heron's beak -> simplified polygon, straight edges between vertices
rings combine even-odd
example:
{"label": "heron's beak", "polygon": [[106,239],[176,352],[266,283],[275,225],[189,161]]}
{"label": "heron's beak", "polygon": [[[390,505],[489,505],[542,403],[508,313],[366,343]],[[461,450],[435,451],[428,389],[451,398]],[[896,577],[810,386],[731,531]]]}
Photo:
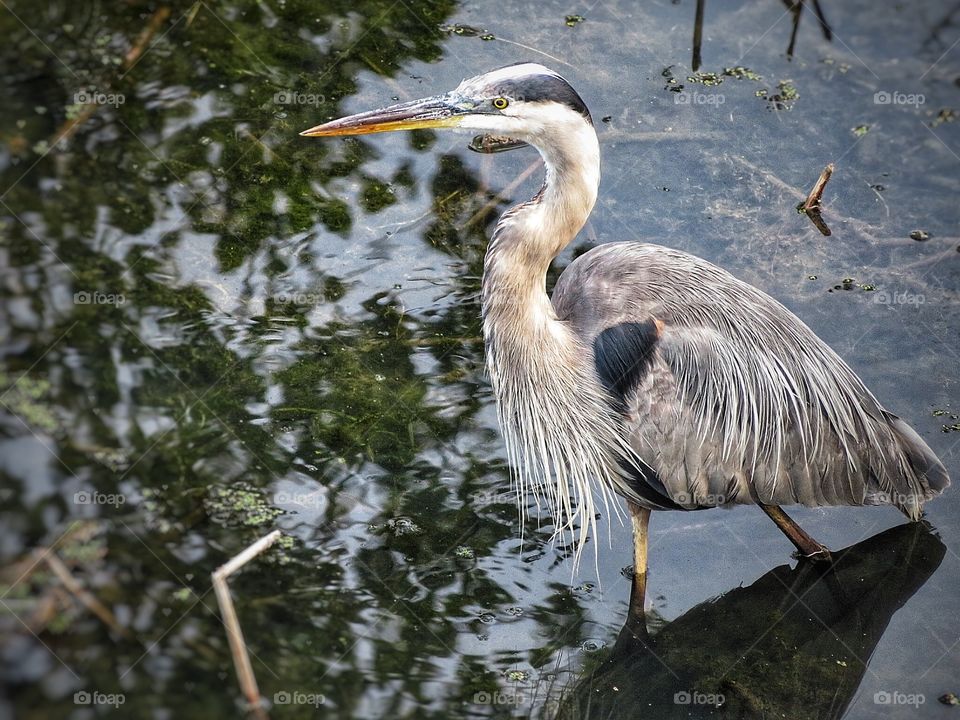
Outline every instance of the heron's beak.
{"label": "heron's beak", "polygon": [[353,115],[326,123],[301,132],[300,136],[315,137],[357,135],[403,130],[430,128],[445,128],[456,127],[471,110],[448,95],[427,98]]}

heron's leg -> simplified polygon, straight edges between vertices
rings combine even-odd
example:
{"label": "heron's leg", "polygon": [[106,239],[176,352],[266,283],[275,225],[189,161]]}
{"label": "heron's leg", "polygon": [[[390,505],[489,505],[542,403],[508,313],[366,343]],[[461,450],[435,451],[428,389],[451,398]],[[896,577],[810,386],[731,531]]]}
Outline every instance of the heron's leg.
{"label": "heron's leg", "polygon": [[634,570],[630,601],[630,615],[639,618],[644,617],[645,607],[645,596],[647,576],[647,541],[650,510],[641,507],[629,502],[633,532],[634,552]]}
{"label": "heron's leg", "polygon": [[829,549],[812,538],[777,505],[767,505],[760,503],[759,506],[795,546],[802,557],[810,560],[830,562],[832,560]]}

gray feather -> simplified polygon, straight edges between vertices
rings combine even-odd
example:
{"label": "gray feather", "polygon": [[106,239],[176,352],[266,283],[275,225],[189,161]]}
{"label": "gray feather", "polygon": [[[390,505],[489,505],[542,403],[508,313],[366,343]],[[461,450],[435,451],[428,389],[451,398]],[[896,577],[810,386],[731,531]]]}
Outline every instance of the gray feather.
{"label": "gray feather", "polygon": [[648,371],[627,401],[625,430],[635,451],[656,471],[674,500],[687,507],[759,502],[774,504],[836,505],[893,504],[912,518],[919,517],[923,503],[950,484],[943,466],[923,440],[901,420],[884,409],[843,360],[779,302],[706,261],[675,250],[636,242],[602,245],[574,261],[559,280],[552,299],[559,319],[566,320],[586,344],[612,326],[658,320],[665,324]]}

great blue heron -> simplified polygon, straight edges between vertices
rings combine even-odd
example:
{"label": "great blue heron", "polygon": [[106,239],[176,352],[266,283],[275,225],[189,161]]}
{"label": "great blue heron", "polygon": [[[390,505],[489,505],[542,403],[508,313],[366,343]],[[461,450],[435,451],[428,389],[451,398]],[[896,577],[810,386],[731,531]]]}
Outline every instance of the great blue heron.
{"label": "great blue heron", "polygon": [[579,95],[561,76],[540,64],[522,63],[466,79],[453,92],[334,120],[300,133],[309,137],[353,135],[417,128],[458,128],[490,134],[493,146],[533,145],[545,163],[544,185],[532,199],[507,211],[500,219],[486,253],[481,289],[486,361],[522,509],[527,491],[545,495],[554,512],[556,528],[579,529],[579,548],[596,522],[596,496],[607,504],[615,493],[626,497],[633,525],[635,565],[631,605],[642,610],[647,568],[647,530],[650,510],[692,510],[736,503],[759,504],[804,556],[829,558],[829,551],[806,534],[778,506],[798,503],[810,506],[891,504],[916,521],[925,502],[949,485],[942,463],[912,428],[882,406],[841,358],[779,302],[703,259],[669,248],[635,242],[603,243],[572,262],[558,280],[551,299],[544,288],[548,266],[582,228],[595,204],[600,177],[600,150],[590,113]]}

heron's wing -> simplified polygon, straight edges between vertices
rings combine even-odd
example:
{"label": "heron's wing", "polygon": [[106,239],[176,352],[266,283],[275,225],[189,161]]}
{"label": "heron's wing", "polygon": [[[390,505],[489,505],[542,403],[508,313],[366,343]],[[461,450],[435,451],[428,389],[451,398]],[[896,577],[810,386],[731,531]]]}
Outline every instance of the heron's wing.
{"label": "heron's wing", "polygon": [[844,362],[804,324],[777,301],[702,259],[669,249],[633,243],[600,246],[575,261],[562,276],[553,297],[558,316],[570,323],[594,352],[598,375],[627,419],[632,444],[656,472],[670,497],[690,507],[740,502],[819,505],[893,503],[915,518],[923,502],[949,484],[943,465],[917,434],[901,420],[885,410]]}

